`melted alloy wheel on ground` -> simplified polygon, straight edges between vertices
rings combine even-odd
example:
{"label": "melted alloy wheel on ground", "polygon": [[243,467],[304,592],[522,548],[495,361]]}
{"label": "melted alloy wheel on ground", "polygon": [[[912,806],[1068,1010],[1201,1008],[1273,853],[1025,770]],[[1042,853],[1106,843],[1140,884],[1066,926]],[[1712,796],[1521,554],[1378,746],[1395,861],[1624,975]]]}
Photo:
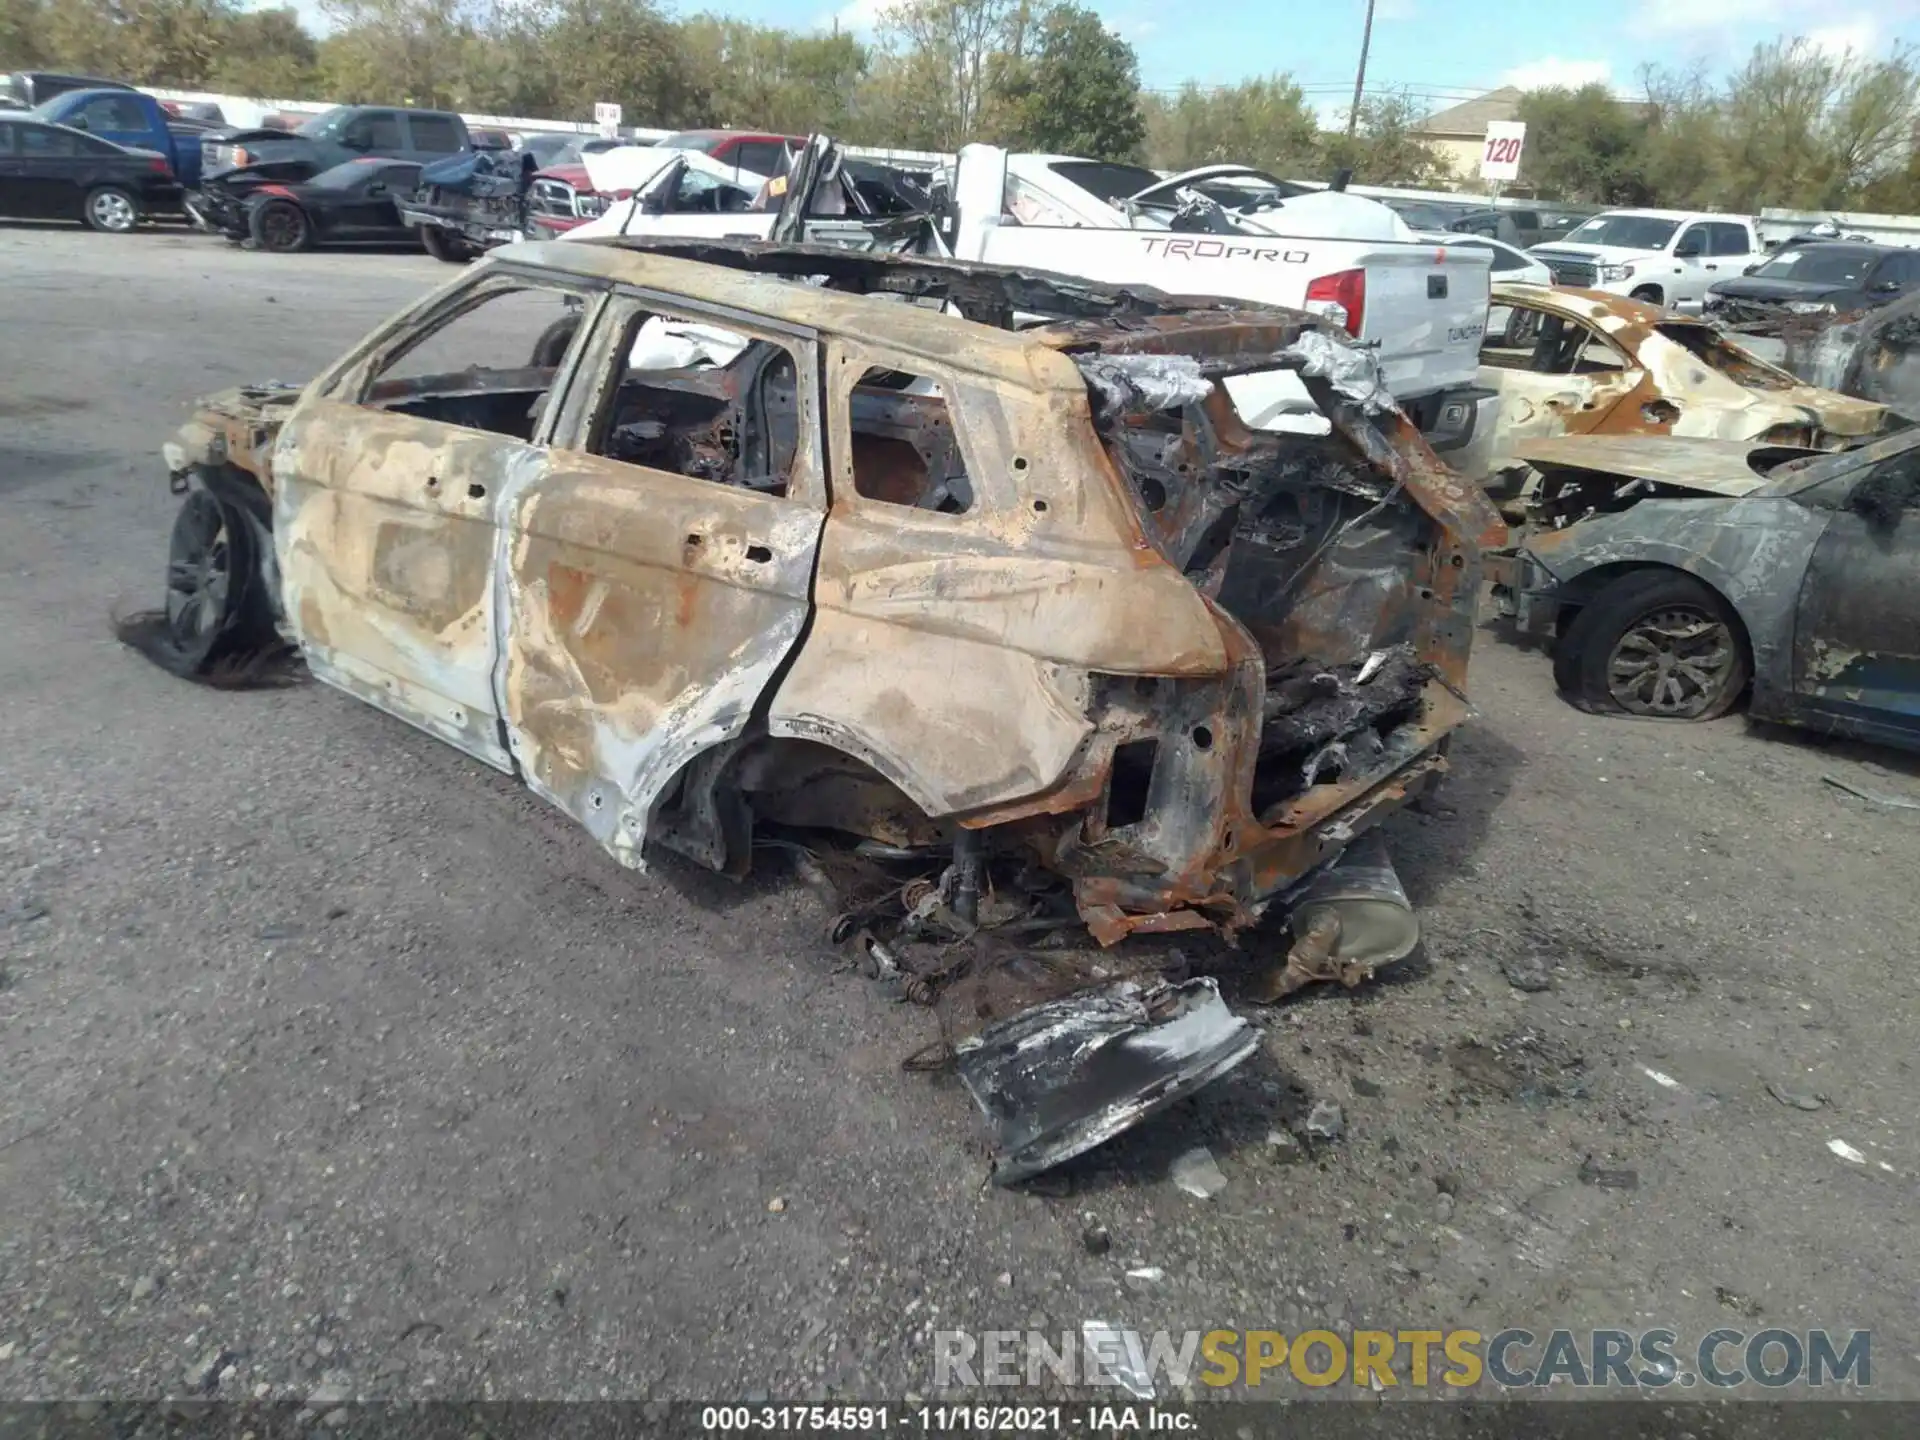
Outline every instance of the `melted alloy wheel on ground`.
{"label": "melted alloy wheel on ground", "polygon": [[225,615],[232,578],[231,553],[226,520],[216,499],[205,491],[197,491],[188,497],[175,528],[170,548],[165,609],[168,625],[176,642],[183,647],[205,643],[218,628]]}
{"label": "melted alloy wheel on ground", "polygon": [[1734,647],[1725,625],[1705,612],[1688,608],[1665,610],[1643,617],[1621,636],[1607,662],[1608,690],[1613,699],[1630,713],[1663,717],[1688,718],[1703,712],[1725,684],[1734,661]]}

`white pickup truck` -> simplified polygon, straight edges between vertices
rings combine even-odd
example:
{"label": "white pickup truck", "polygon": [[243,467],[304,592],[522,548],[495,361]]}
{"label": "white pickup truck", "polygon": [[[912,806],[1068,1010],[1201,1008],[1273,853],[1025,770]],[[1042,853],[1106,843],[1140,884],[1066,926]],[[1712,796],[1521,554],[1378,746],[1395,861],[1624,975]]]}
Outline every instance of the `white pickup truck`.
{"label": "white pickup truck", "polygon": [[1609,292],[1678,311],[1699,313],[1712,283],[1743,274],[1748,265],[1766,254],[1750,217],[1680,210],[1611,210],[1591,217],[1562,239],[1534,246],[1530,253],[1549,267],[1555,284]]}
{"label": "white pickup truck", "polygon": [[[1478,425],[1491,424],[1496,397],[1478,385],[1478,357],[1489,301],[1489,256],[1484,249],[1421,242],[1392,210],[1362,196],[1297,187],[1242,166],[1218,165],[1164,179],[1141,167],[967,146],[950,172],[936,180],[928,211],[908,216],[889,206],[877,185],[857,180],[861,165],[816,136],[776,188],[779,207],[724,215],[664,214],[653,192],[674,183],[668,170],[633,188],[633,198],[569,233],[578,238],[617,234],[685,238],[749,238],[929,250],[958,258],[1074,276],[1110,285],[1144,285],[1165,291],[1313,311],[1374,346],[1390,391],[1438,451],[1465,445]],[[1279,425],[1313,407],[1293,375],[1273,372],[1228,383],[1241,412],[1255,425]]]}

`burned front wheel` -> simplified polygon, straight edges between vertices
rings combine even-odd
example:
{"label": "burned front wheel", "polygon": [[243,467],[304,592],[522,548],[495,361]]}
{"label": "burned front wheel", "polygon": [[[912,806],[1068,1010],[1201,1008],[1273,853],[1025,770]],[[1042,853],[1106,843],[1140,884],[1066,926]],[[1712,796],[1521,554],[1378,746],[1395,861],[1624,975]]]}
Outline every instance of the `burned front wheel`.
{"label": "burned front wheel", "polygon": [[1573,703],[1596,713],[1627,713],[1650,718],[1705,721],[1724,715],[1739,701],[1751,675],[1746,638],[1737,616],[1716,592],[1689,574],[1656,570],[1631,573],[1610,583],[1582,607],[1559,640],[1555,652],[1555,683]]}
{"label": "burned front wheel", "polygon": [[163,606],[125,618],[116,624],[120,638],[168,671],[186,677],[232,676],[242,681],[249,669],[283,654],[257,566],[257,539],[245,516],[208,491],[196,488],[189,493],[175,520],[170,539]]}

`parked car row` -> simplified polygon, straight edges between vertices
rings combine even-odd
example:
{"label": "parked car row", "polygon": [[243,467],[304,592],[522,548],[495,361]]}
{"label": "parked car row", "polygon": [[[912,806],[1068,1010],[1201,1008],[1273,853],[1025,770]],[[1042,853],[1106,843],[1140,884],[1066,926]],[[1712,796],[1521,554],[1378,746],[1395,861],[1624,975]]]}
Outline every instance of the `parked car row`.
{"label": "parked car row", "polygon": [[[183,206],[199,225],[268,252],[335,243],[415,243],[451,262],[527,237],[703,246],[750,239],[962,261],[1314,314],[1368,349],[1369,385],[1408,416],[1432,448],[1491,491],[1526,537],[1579,525],[1609,505],[1573,514],[1562,501],[1592,495],[1595,476],[1614,476],[1620,495],[1693,495],[1686,472],[1761,471],[1804,457],[1853,449],[1907,422],[1897,408],[1824,391],[1744,348],[1723,321],[1746,330],[1857,313],[1920,288],[1920,252],[1819,235],[1768,252],[1747,217],[1665,210],[1604,211],[1527,250],[1514,211],[1379,202],[1337,189],[1310,189],[1243,166],[1217,165],[1170,177],[1126,164],[967,146],[953,164],[928,170],[856,158],[829,139],[721,131],[684,132],[653,146],[604,139],[523,139],[472,131],[451,112],[343,105],[288,129],[209,129],[124,86],[69,87],[0,122],[0,187],[25,214],[76,215],[100,230],[130,230],[145,215]],[[1260,431],[1325,430],[1326,416],[1293,370],[1270,367],[1222,379],[1237,411]],[[1584,705],[1631,709],[1637,689],[1595,679],[1617,660],[1612,644],[1649,644],[1646,615],[1608,600],[1606,636],[1582,630],[1585,659],[1559,677]],[[1721,712],[1756,672],[1749,663],[1700,682],[1676,639],[1647,712],[1700,719]],[[734,353],[708,336],[673,335],[666,351],[700,364],[726,363]],[[1551,572],[1520,548],[1497,564],[1512,595]],[[1591,597],[1581,591],[1551,611],[1569,624]],[[1649,605],[1672,602],[1671,587],[1646,586]]]}

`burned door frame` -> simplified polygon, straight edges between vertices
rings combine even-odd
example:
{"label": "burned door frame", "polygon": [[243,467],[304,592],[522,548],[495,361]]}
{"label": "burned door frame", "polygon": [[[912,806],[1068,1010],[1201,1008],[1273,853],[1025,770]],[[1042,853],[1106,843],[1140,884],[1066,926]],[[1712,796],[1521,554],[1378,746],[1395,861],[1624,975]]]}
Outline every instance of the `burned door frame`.
{"label": "burned door frame", "polygon": [[[1897,472],[1885,498],[1895,508],[1891,523],[1860,502],[1859,490],[1894,468],[1910,472],[1920,458],[1905,448],[1874,463],[1818,483],[1796,499],[1828,512],[1827,524],[1812,547],[1800,582],[1794,629],[1792,682],[1796,704],[1835,720],[1852,733],[1911,745],[1920,732],[1920,494]],[[1901,710],[1896,702],[1904,696],[1909,708]]]}
{"label": "burned door frame", "polygon": [[[806,628],[827,491],[821,436],[819,343],[810,328],[620,284],[596,316],[580,362],[580,375],[555,421],[554,461],[504,496],[496,601],[500,632],[495,682],[512,756],[527,786],[575,818],[622,864],[641,869],[649,837],[660,838],[718,868],[747,862],[743,814],[691,813],[660,824],[678,779],[703,763],[723,765],[762,707],[762,700]],[[661,314],[729,329],[780,347],[793,361],[796,443],[782,496],[592,453],[597,431],[628,373],[635,321]],[[687,783],[683,789],[710,808],[723,804],[710,786]]]}
{"label": "burned door frame", "polygon": [[[546,465],[552,428],[574,379],[584,336],[608,285],[543,270],[494,265],[454,280],[381,328],[309,387],[278,436],[272,460],[275,548],[286,618],[315,676],[431,734],[498,769],[512,772],[494,681],[498,639],[493,571],[505,492]],[[384,369],[502,295],[532,290],[579,299],[586,312],[558,363],[527,441],[446,421],[406,415],[368,402]]]}

